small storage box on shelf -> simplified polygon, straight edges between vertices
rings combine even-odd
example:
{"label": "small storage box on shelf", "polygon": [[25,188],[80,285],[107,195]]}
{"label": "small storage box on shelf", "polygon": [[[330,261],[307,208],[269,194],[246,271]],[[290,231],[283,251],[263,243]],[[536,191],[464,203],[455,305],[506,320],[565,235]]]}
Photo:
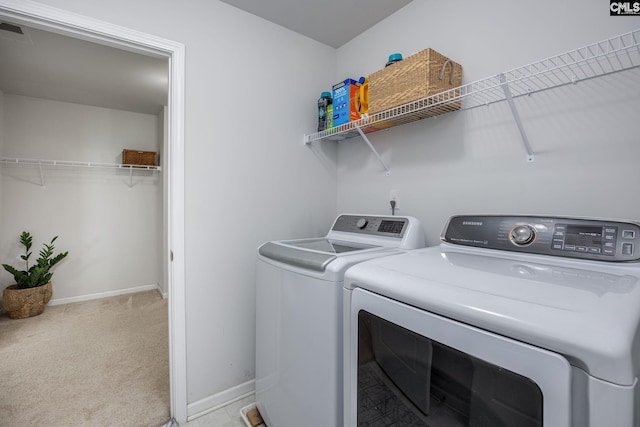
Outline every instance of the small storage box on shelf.
{"label": "small storage box on shelf", "polygon": [[122,164],[125,165],[153,166],[157,166],[157,153],[150,151],[144,151],[128,149],[124,149],[122,155]]}
{"label": "small storage box on shelf", "polygon": [[[369,114],[374,114],[383,111],[446,91],[460,86],[462,78],[462,66],[436,51],[432,49],[426,49],[373,73],[369,77]],[[428,112],[426,116],[439,114],[460,109],[461,104],[459,99],[444,105],[437,109]]]}

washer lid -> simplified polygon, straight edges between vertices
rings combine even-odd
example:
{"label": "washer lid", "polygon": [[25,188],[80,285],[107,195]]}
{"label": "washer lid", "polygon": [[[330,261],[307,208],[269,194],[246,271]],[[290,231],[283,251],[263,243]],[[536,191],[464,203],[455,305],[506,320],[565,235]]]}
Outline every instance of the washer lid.
{"label": "washer lid", "polygon": [[324,238],[317,238],[313,239],[294,240],[286,241],[280,241],[279,243],[298,248],[336,254],[356,251],[359,250],[376,248],[380,246],[353,242],[348,242]]}
{"label": "washer lid", "polygon": [[505,336],[562,354],[574,365],[585,370],[595,377],[622,385],[632,385],[640,371],[640,269],[637,263],[625,264],[575,260],[544,256],[512,253],[493,250],[457,247],[446,243],[438,247],[417,250],[404,254],[372,260],[356,265],[346,272],[344,286],[349,289],[360,287],[401,302]]}
{"label": "washer lid", "polygon": [[290,265],[302,268],[321,272],[325,271],[329,263],[336,259],[338,254],[348,253],[379,248],[379,246],[370,245],[352,242],[345,242],[322,238],[315,239],[306,239],[265,243],[258,250],[259,254],[267,258]]}

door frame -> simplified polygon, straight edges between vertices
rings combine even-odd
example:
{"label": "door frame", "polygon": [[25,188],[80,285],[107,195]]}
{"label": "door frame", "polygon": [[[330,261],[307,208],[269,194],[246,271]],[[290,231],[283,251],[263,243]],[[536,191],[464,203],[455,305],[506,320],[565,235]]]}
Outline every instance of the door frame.
{"label": "door frame", "polygon": [[185,247],[184,238],[185,223],[184,208],[184,126],[185,74],[185,48],[183,44],[81,15],[27,0],[0,0],[0,18],[52,32],[146,55],[169,58],[168,127],[168,152],[164,153],[165,163],[163,170],[167,175],[167,198],[162,202],[167,219],[167,229],[163,230],[167,250],[163,252],[163,265],[166,273],[168,293],[170,388],[171,416],[180,423],[187,421],[186,338]]}

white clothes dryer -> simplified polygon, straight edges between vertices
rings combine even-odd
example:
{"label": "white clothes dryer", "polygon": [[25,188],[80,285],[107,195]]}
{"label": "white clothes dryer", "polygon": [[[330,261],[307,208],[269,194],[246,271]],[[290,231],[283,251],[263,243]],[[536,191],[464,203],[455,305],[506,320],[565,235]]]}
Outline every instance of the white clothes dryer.
{"label": "white clothes dryer", "polygon": [[633,222],[532,216],[452,216],[444,231],[441,245],[358,264],[347,271],[344,284],[345,426],[396,425],[523,427],[632,427],[640,424],[640,226]]}
{"label": "white clothes dryer", "polygon": [[342,214],[338,216],[327,235],[320,238],[268,242],[258,248],[256,278],[256,405],[268,427],[342,427],[343,414],[342,375],[342,295],[344,272],[353,265],[366,260],[395,254],[411,249],[422,248],[425,244],[424,231],[419,221],[413,217]]}

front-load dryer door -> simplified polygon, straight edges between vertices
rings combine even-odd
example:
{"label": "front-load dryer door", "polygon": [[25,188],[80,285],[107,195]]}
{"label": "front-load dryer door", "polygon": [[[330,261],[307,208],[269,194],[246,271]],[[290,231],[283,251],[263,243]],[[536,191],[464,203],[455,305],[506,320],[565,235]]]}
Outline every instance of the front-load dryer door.
{"label": "front-load dryer door", "polygon": [[571,366],[565,358],[555,353],[479,329],[396,301],[357,287],[351,294],[348,331],[349,337],[345,345],[345,395],[347,404],[345,421],[351,426],[374,425],[378,422],[391,422],[406,425],[427,425],[431,427],[456,426],[527,427],[571,427]]}

